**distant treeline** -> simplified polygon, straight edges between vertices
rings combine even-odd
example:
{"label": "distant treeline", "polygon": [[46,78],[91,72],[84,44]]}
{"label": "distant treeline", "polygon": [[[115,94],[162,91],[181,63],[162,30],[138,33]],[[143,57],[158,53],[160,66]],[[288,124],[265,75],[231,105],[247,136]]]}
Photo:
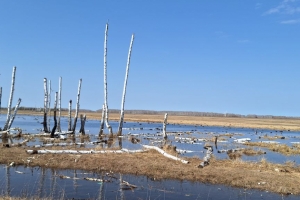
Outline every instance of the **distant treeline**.
{"label": "distant treeline", "polygon": [[[170,115],[187,116],[194,116],[215,117],[224,117],[245,118],[255,118],[268,119],[266,118],[273,119],[300,119],[300,117],[282,116],[265,115],[261,115],[251,114],[245,115],[230,113],[222,113],[206,112],[202,112],[182,111],[162,111],[142,110],[125,110],[125,113],[130,114],[141,114],[158,115],[162,115],[166,113]],[[43,108],[29,107],[19,107],[19,110],[26,110],[30,111],[43,112]],[[80,112],[96,112],[101,113],[102,109],[97,110],[95,111],[87,109],[80,109]],[[109,109],[110,114],[111,113],[120,113],[120,110],[116,109]],[[0,113],[4,114],[3,110],[7,110],[7,108],[1,108],[2,112]],[[68,111],[68,109],[66,108],[61,108],[62,111]],[[75,109],[72,110],[75,111]]]}

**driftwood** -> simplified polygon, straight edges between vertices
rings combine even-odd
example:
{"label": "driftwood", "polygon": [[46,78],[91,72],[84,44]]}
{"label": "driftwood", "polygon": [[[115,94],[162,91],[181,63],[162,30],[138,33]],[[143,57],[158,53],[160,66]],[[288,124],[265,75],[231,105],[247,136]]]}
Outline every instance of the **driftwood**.
{"label": "driftwood", "polygon": [[166,130],[167,122],[168,113],[165,113],[165,115],[163,125],[163,135],[164,139],[168,139],[167,138]]}
{"label": "driftwood", "polygon": [[75,114],[73,126],[72,129],[74,135],[75,133],[76,126],[78,115],[79,109],[80,93],[81,89],[82,79],[80,79],[79,82],[78,89],[77,100]]}
{"label": "driftwood", "polygon": [[23,141],[18,143],[9,144],[7,143],[2,145],[5,147],[12,147],[21,146],[30,140],[27,139]]}
{"label": "driftwood", "polygon": [[47,114],[48,108],[47,110],[48,104],[48,95],[47,82],[47,78],[44,78],[44,112],[43,127],[43,131],[45,132],[49,132],[47,125]]}
{"label": "driftwood", "polygon": [[205,157],[204,156],[203,160],[198,167],[200,168],[204,168],[205,166],[209,165],[210,159],[213,151],[213,147],[211,146],[206,146],[203,148],[207,149]]}
{"label": "driftwood", "polygon": [[72,100],[69,101],[69,105],[68,120],[68,131],[72,131],[71,127],[72,125],[71,113],[72,109]]}
{"label": "driftwood", "polygon": [[130,150],[126,149],[116,150],[101,150],[97,151],[91,150],[48,150],[44,149],[46,150],[26,150],[27,153],[32,154],[67,154],[98,154],[115,153],[137,153],[144,152],[144,150]]}
{"label": "driftwood", "polygon": [[126,70],[125,77],[123,92],[121,105],[120,118],[118,130],[118,134],[117,134],[118,136],[122,135],[122,130],[124,118],[124,108],[125,102],[126,90],[128,77],[130,62],[132,49],[134,38],[134,34],[132,34],[129,50],[128,55]]}
{"label": "driftwood", "polygon": [[8,127],[9,122],[11,118],[11,106],[13,98],[14,91],[15,79],[16,68],[15,66],[13,67],[12,78],[11,88],[10,95],[8,105],[7,109],[8,109],[7,113],[7,117],[6,122],[3,129],[4,130],[10,129]]}
{"label": "driftwood", "polygon": [[158,147],[155,146],[143,145],[144,148],[149,149],[153,149],[157,151],[166,157],[174,160],[179,161],[185,164],[187,164],[190,162],[185,160],[184,160],[174,156],[167,153],[163,150]]}

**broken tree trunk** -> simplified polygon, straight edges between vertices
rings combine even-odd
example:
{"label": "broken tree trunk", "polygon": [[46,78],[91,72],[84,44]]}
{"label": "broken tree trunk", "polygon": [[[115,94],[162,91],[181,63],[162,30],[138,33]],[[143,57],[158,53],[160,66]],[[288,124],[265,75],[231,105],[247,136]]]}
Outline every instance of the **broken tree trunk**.
{"label": "broken tree trunk", "polygon": [[103,104],[102,109],[102,116],[100,126],[99,136],[100,138],[103,134],[104,125],[105,117],[105,104]]}
{"label": "broken tree trunk", "polygon": [[3,130],[7,130],[8,128],[8,124],[10,120],[11,116],[11,105],[12,103],[14,90],[15,80],[16,66],[13,67],[12,78],[11,88],[10,95],[8,105],[7,109],[8,109],[6,122],[4,126]]}
{"label": "broken tree trunk", "polygon": [[108,27],[108,23],[106,23],[105,33],[104,46],[104,96],[105,114],[105,119],[106,127],[109,131],[109,137],[113,137],[112,127],[109,125],[108,118],[109,118],[108,113],[107,95],[107,45]]}
{"label": "broken tree trunk", "polygon": [[56,114],[57,104],[57,97],[58,95],[56,91],[55,95],[54,110],[54,115],[53,113],[54,121],[54,125],[52,129],[50,137],[53,138],[54,138],[54,134],[56,130],[57,126]]}
{"label": "broken tree trunk", "polygon": [[7,129],[10,129],[13,122],[17,113],[19,106],[21,102],[21,98],[19,98],[16,107],[15,105],[14,113],[10,119],[10,121],[9,121]]}
{"label": "broken tree trunk", "polygon": [[168,139],[167,138],[166,130],[167,122],[168,113],[165,113],[165,115],[163,125],[163,135],[164,139]]}
{"label": "broken tree trunk", "polygon": [[78,90],[77,99],[76,108],[74,120],[72,131],[74,135],[75,133],[76,125],[78,116],[79,108],[80,93],[81,87],[82,79],[79,80]]}
{"label": "broken tree trunk", "polygon": [[123,92],[121,107],[120,118],[118,132],[118,134],[116,135],[121,136],[122,134],[122,130],[124,118],[124,108],[126,92],[127,83],[129,70],[130,62],[131,55],[132,49],[134,38],[134,34],[132,34],[129,50],[128,55],[126,70],[125,77]]}
{"label": "broken tree trunk", "polygon": [[204,168],[205,166],[209,165],[209,162],[213,151],[213,147],[211,146],[207,146],[203,148],[207,149],[205,157],[204,156],[203,160],[198,167],[200,168]]}
{"label": "broken tree trunk", "polygon": [[44,114],[43,125],[44,131],[45,133],[49,132],[47,125],[47,114],[48,108],[47,110],[48,102],[48,97],[47,82],[47,78],[44,78]]}
{"label": "broken tree trunk", "polygon": [[81,135],[85,135],[85,129],[84,128],[86,119],[86,115],[82,115],[81,113],[80,117],[81,121],[81,127],[79,132]]}
{"label": "broken tree trunk", "polygon": [[69,105],[68,120],[68,131],[71,131],[72,121],[71,117],[72,105],[72,100],[69,101]]}
{"label": "broken tree trunk", "polygon": [[62,83],[62,77],[59,77],[59,84],[58,99],[58,115],[57,130],[59,132],[61,132],[61,126],[60,122],[61,114],[61,99]]}
{"label": "broken tree trunk", "polygon": [[0,115],[1,113],[1,108],[2,94],[2,87],[0,87]]}
{"label": "broken tree trunk", "polygon": [[51,108],[50,110],[51,104],[51,80],[49,80],[48,93],[48,130],[50,131],[51,130],[50,126],[50,122]]}

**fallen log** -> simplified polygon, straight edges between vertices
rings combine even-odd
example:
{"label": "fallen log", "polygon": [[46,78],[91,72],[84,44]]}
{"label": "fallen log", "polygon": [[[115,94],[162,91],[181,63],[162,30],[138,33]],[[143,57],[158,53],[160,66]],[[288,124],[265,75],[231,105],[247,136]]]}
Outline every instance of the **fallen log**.
{"label": "fallen log", "polygon": [[9,147],[8,148],[10,147],[21,146],[30,140],[27,139],[19,143],[9,144],[7,143],[2,145],[5,147]]}
{"label": "fallen log", "polygon": [[97,151],[91,150],[49,150],[46,149],[42,150],[27,150],[25,151],[29,154],[96,154],[113,153],[138,153],[146,151],[144,150],[130,150],[126,149],[116,150],[101,150]]}
{"label": "fallen log", "polygon": [[155,146],[143,145],[144,148],[149,149],[153,149],[157,151],[166,157],[174,160],[179,161],[185,164],[187,164],[190,162],[185,160],[184,160],[174,156],[167,153],[163,150],[158,147]]}
{"label": "fallen log", "polygon": [[200,168],[204,168],[205,166],[209,165],[209,162],[213,151],[213,147],[211,146],[206,146],[203,148],[207,149],[205,157],[204,156],[203,160],[198,167]]}

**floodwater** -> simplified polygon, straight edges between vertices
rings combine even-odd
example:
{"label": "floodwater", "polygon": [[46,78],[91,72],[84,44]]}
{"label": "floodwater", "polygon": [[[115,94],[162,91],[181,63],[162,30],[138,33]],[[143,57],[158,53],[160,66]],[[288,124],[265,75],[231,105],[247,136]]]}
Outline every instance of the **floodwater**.
{"label": "floodwater", "polygon": [[[99,174],[77,170],[55,170],[38,168],[14,167],[0,166],[0,194],[19,197],[44,197],[58,199],[56,198],[103,199],[299,199],[300,197],[291,195],[287,196],[283,196],[267,192],[268,191],[247,190],[219,185],[211,185],[200,183],[196,183],[185,181],[183,182],[171,180],[156,181],[144,176],[138,176],[114,174],[113,175]],[[203,147],[205,143],[215,144],[206,140],[213,137],[222,135],[223,140],[218,141],[218,146],[215,148],[213,153],[216,159],[228,159],[227,153],[218,153],[218,150],[226,150],[234,148],[247,148],[249,147],[233,141],[242,138],[250,138],[252,142],[259,141],[266,141],[263,136],[272,136],[285,137],[275,141],[292,146],[294,142],[300,142],[300,132],[267,130],[262,129],[217,127],[167,124],[168,142],[176,146],[178,150],[185,156],[197,156],[203,159],[205,151]],[[122,148],[126,148],[132,150],[141,149],[143,144],[156,146],[161,144],[162,140],[162,124],[157,123],[131,122],[126,122],[123,127]],[[41,132],[42,126],[42,116],[17,115],[12,127],[20,127],[24,133],[36,134]],[[266,152],[266,154],[255,156],[243,156],[242,160],[258,161],[263,158],[270,162],[279,163],[284,163],[290,161],[300,165],[300,156],[286,156],[279,153],[270,151],[265,148],[255,148]],[[98,140],[98,136],[100,125],[100,121],[94,120],[87,120],[85,126],[86,134],[90,135],[89,141],[85,141],[85,147],[90,148],[96,147],[92,142]],[[38,138],[37,139],[27,142],[27,146],[39,145],[44,144]],[[61,127],[63,131],[67,130],[68,123],[67,118],[61,118]],[[138,187],[130,188],[120,185],[120,179],[128,182]],[[119,123],[111,120],[110,124],[116,132]],[[3,126],[6,116],[0,114],[0,126]],[[92,178],[103,179],[103,182],[99,181],[88,181],[83,178]],[[129,139],[133,136],[141,141],[135,144]],[[14,139],[9,142],[17,143],[24,139]],[[80,120],[78,120],[76,130],[80,128]],[[233,134],[233,136],[223,136],[226,134]],[[51,119],[50,125],[53,126],[53,120]],[[66,176],[70,178],[59,178]]]}

